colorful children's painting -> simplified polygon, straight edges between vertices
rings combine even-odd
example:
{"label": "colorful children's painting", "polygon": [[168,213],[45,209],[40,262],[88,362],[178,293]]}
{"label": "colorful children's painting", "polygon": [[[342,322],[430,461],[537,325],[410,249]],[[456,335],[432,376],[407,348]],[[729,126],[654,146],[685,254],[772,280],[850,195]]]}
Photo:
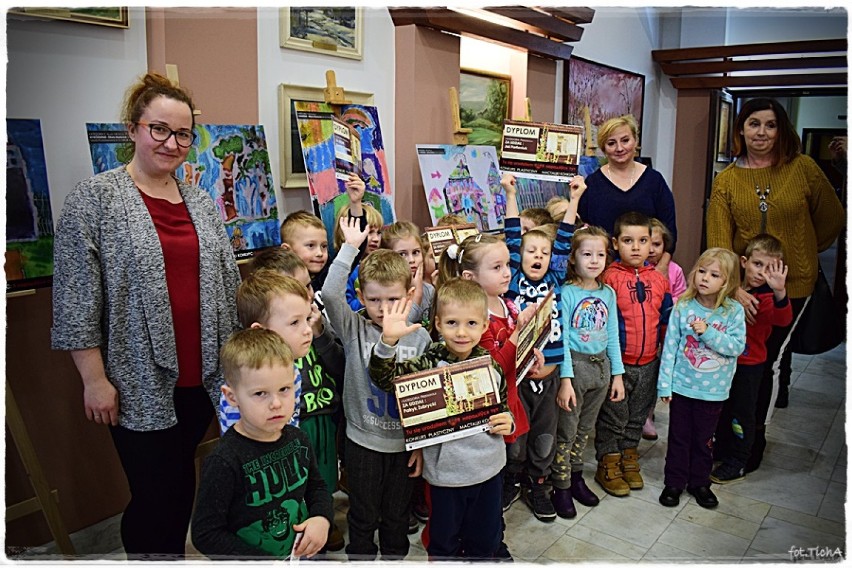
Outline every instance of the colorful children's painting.
{"label": "colorful children's painting", "polygon": [[327,228],[330,243],[332,243],[336,215],[348,202],[345,189],[345,180],[336,175],[334,137],[334,116],[355,129],[359,136],[361,157],[360,174],[366,185],[365,202],[380,211],[385,225],[394,222],[391,186],[377,108],[365,105],[341,105],[336,114],[331,105],[323,102],[307,101],[294,101],[303,155],[310,193],[317,213]]}
{"label": "colorful children's painting", "polygon": [[6,240],[5,271],[8,291],[52,285],[53,253],[54,231],[40,121],[35,119],[7,119]]}
{"label": "colorful children's painting", "polygon": [[506,196],[500,184],[501,173],[498,164],[497,150],[494,146],[472,145],[468,146],[417,144],[417,151],[425,193],[433,226],[442,215],[458,214],[477,226],[480,231],[498,230],[503,228],[506,206]]}
{"label": "colorful children's painting", "polygon": [[[196,124],[197,138],[187,158],[175,173],[179,179],[205,189],[214,201],[224,223],[237,258],[251,257],[254,250],[280,245],[278,211],[263,125],[216,125]],[[123,124],[107,123],[87,123],[87,130],[95,174],[120,166],[127,161],[127,134]]]}

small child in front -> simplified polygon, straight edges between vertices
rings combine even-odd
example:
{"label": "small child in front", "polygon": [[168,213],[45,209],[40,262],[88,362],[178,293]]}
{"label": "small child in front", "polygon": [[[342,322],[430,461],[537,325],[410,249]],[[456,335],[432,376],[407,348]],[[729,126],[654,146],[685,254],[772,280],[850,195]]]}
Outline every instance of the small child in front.
{"label": "small child in front", "polygon": [[506,194],[506,212],[505,227],[506,243],[510,252],[511,279],[507,296],[522,310],[543,300],[552,289],[554,294],[550,335],[543,347],[544,364],[536,374],[529,373],[518,386],[518,393],[529,420],[530,430],[509,447],[508,462],[505,475],[507,483],[526,474],[530,484],[523,483],[522,497],[537,519],[543,522],[553,522],[557,515],[549,491],[551,468],[556,451],[556,438],[559,410],[554,401],[560,386],[559,370],[564,360],[561,298],[563,283],[565,279],[578,201],[586,189],[582,176],[575,176],[570,183],[570,197],[554,239],[538,228],[532,229],[522,235],[517,200],[516,180],[512,174],[504,174],[501,184]]}
{"label": "small child in front", "polygon": [[729,398],[724,405],[717,429],[714,450],[714,459],[723,461],[711,474],[710,478],[713,483],[723,484],[742,479],[745,475],[745,467],[750,457],[757,429],[756,412],[759,389],[767,355],[766,342],[774,326],[787,327],[793,320],[792,308],[785,289],[787,269],[783,262],[783,247],[779,239],[767,234],[759,234],[750,240],[739,262],[744,270],[743,289],[760,301],[754,323],[746,323],[746,348],[738,360]]}
{"label": "small child in front", "polygon": [[662,340],[672,305],[667,278],[647,263],[652,231],[650,219],[639,212],[628,212],[617,218],[613,229],[612,244],[620,258],[608,266],[603,275],[603,281],[615,290],[618,306],[619,340],[625,370],[623,376],[625,395],[622,401],[606,400],[599,413],[596,425],[595,445],[598,464],[595,479],[607,493],[617,496],[626,496],[633,490],[641,489],[644,485],[639,466],[637,449],[645,420],[656,399],[656,388],[659,365],[658,348]]}
{"label": "small child in front", "polygon": [[[431,513],[422,536],[430,560],[483,560],[506,559],[502,542],[501,471],[506,459],[502,436],[512,432],[514,424],[506,402],[506,382],[499,367],[492,358],[492,371],[500,377],[500,412],[489,417],[489,431],[423,448],[423,476],[428,483],[426,490]],[[396,301],[391,309],[383,308],[384,322],[381,340],[375,345],[370,362],[370,373],[377,385],[384,390],[393,391],[392,381],[395,377],[487,355],[488,351],[478,344],[488,324],[488,299],[481,286],[474,282],[457,278],[445,282],[437,292],[434,325],[443,340],[433,344],[421,355],[403,362],[396,362],[396,346],[401,338],[420,328],[420,324],[408,324],[407,319],[411,306],[410,301]]]}
{"label": "small child in front", "polygon": [[[345,451],[350,503],[348,514],[349,540],[346,550],[349,560],[374,560],[380,550],[383,559],[403,559],[409,551],[408,533],[411,497],[413,488],[412,478],[420,474],[420,451],[406,452],[395,396],[378,388],[366,371],[372,347],[380,340],[383,324],[382,306],[412,297],[411,272],[403,257],[389,250],[376,250],[360,263],[360,288],[357,292],[365,307],[356,314],[345,300],[345,290],[352,263],[367,235],[367,228],[361,229],[357,219],[341,218],[339,222],[344,240],[329,270],[323,290],[329,321],[343,343],[346,361],[343,401],[346,429]],[[428,332],[421,329],[401,339],[398,349],[399,359],[406,359],[423,353],[431,342]],[[379,529],[379,547],[375,545],[374,534]]]}
{"label": "small child in front", "polygon": [[557,450],[551,473],[553,488],[552,501],[558,516],[572,519],[577,513],[573,499],[588,507],[596,506],[600,500],[587,486],[583,477],[584,462],[583,454],[601,407],[607,399],[613,402],[620,402],[624,396],[623,371],[618,332],[616,295],[611,287],[601,282],[601,276],[607,264],[609,243],[609,237],[603,229],[593,226],[584,226],[577,229],[572,239],[569,275],[562,289],[562,311],[564,339],[564,357],[560,371],[560,384],[556,400],[560,409],[556,436]]}
{"label": "small child in front", "polygon": [[702,508],[713,508],[719,504],[710,487],[710,475],[713,463],[712,440],[724,402],[728,397],[737,363],[736,358],[743,352],[746,342],[745,310],[734,298],[740,282],[737,258],[733,252],[719,248],[712,248],[702,253],[688,277],[688,288],[673,309],[665,341],[659,378],[658,393],[664,403],[670,403],[668,444],[664,472],[664,489],[659,498],[661,504],[668,507],[677,506],[684,487]]}
{"label": "small child in front", "polygon": [[251,328],[235,332],[223,346],[220,357],[225,379],[222,392],[232,406],[240,410],[240,418],[223,436],[212,453],[204,460],[191,530],[193,545],[202,553],[212,558],[312,557],[324,547],[334,513],[331,495],[319,472],[313,450],[306,434],[288,424],[295,406],[293,356],[288,346],[278,334],[270,330]]}

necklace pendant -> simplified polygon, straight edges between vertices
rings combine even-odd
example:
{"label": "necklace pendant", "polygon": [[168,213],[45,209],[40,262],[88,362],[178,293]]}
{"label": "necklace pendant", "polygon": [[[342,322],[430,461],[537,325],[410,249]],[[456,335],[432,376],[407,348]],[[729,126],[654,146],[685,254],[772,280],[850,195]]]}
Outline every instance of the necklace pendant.
{"label": "necklace pendant", "polygon": [[764,201],[762,201],[759,205],[759,209],[762,213],[766,213],[768,210],[768,204]]}

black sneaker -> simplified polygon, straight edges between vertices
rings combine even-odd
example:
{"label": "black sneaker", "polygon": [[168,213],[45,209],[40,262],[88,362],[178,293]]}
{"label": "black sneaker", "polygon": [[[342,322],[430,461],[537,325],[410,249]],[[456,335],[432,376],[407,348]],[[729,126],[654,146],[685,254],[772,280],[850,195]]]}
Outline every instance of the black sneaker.
{"label": "black sneaker", "polygon": [[502,509],[505,513],[520,496],[520,489],[519,485],[515,483],[515,479],[513,476],[510,480],[509,476],[505,476],[502,491]]}
{"label": "black sneaker", "polygon": [[420,527],[420,524],[416,516],[412,512],[409,517],[408,532],[409,535],[417,533]]}
{"label": "black sneaker", "polygon": [[544,477],[537,480],[533,480],[532,486],[529,490],[525,490],[522,494],[523,499],[530,508],[537,519],[543,522],[553,522],[556,518],[557,514],[553,504],[548,494],[547,487],[544,483]]}
{"label": "black sneaker", "polygon": [[730,462],[723,462],[713,470],[710,476],[710,480],[714,483],[719,484],[725,484],[741,480],[745,478],[745,474],[744,467]]}
{"label": "black sneaker", "polygon": [[680,496],[682,492],[682,489],[678,489],[670,486],[665,486],[664,489],[659,498],[659,502],[666,507],[675,507],[679,505],[680,501]]}
{"label": "black sneaker", "polygon": [[698,505],[704,508],[715,508],[718,504],[718,500],[712,491],[709,486],[701,486],[703,487],[687,488],[687,492],[694,497]]}

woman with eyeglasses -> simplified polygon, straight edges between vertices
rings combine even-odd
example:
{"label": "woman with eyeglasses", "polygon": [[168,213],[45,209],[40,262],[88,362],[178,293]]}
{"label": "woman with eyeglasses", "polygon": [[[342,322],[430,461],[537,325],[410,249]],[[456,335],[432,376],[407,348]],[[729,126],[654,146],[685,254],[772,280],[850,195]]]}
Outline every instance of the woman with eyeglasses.
{"label": "woman with eyeglasses", "polygon": [[131,499],[121,520],[121,537],[129,559],[155,554],[182,559],[195,491],[195,450],[213,420],[223,378],[218,361],[219,349],[231,332],[238,328],[235,296],[240,277],[226,231],[214,203],[206,192],[175,178],[175,171],[185,160],[194,139],[194,105],[188,93],[160,75],[148,73],[128,89],[121,114],[131,141],[129,163],[80,182],[66,199],[55,233],[52,348],[70,352],[83,381],[84,410],[88,419],[108,427],[129,484]]}

